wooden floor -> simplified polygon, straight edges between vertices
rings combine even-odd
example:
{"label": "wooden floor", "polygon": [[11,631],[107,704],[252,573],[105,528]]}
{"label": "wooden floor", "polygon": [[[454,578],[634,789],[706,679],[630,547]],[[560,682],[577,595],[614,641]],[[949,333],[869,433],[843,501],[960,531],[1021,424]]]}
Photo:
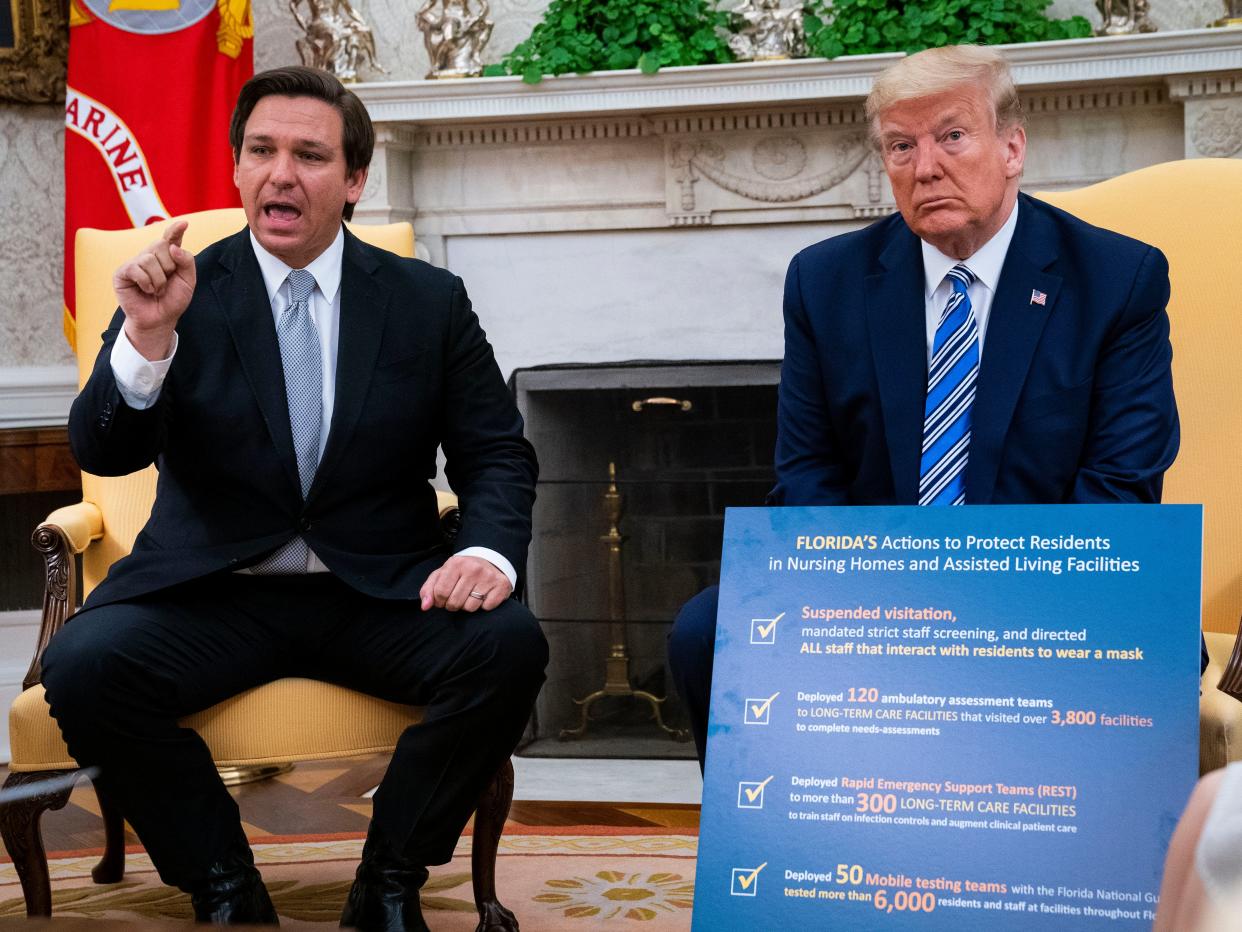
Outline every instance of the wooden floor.
{"label": "wooden floor", "polygon": [[[371,813],[371,801],[363,795],[380,783],[389,759],[385,756],[369,756],[355,759],[300,763],[288,774],[231,789],[238,802],[247,834],[253,841],[272,836],[365,832]],[[509,823],[530,828],[584,825],[649,828],[694,828],[698,826],[699,806],[675,804],[616,804],[604,802],[514,802]],[[44,842],[48,852],[82,851],[103,848],[103,831],[93,790],[83,781],[74,791],[65,809],[46,813],[43,818]],[[128,844],[139,844],[131,833],[127,838]]]}

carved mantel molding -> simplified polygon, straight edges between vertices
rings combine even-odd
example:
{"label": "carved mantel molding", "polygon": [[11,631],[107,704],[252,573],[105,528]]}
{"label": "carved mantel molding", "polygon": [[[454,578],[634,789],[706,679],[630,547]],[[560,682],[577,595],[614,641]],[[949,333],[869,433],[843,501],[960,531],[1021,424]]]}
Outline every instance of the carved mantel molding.
{"label": "carved mantel molding", "polygon": [[1171,98],[1183,102],[1186,128],[1186,157],[1236,157],[1242,154],[1242,71],[1196,75],[1169,80]]}
{"label": "carved mantel molding", "polygon": [[[362,83],[353,86],[377,122],[436,124],[471,121],[561,119],[620,113],[737,108],[817,102],[858,101],[867,95],[875,75],[901,56],[897,53],[847,57],[830,61],[819,59],[747,63],[664,69],[654,78],[631,70],[551,77],[531,87],[514,76],[441,82],[405,81]],[[1242,29],[1207,29],[1000,46],[1013,66],[1016,81],[1021,89],[1086,83],[1124,82],[1217,72],[1242,72]]]}

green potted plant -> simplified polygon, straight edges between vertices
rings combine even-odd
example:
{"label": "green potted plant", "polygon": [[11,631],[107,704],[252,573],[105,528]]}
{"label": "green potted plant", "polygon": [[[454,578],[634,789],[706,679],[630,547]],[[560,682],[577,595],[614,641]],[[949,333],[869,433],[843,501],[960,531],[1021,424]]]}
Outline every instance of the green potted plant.
{"label": "green potted plant", "polygon": [[488,66],[483,75],[518,74],[528,83],[537,83],[545,75],[636,68],[649,75],[664,66],[709,64],[733,61],[724,31],[728,16],[717,9],[711,0],[553,0],[530,36],[506,55],[501,64]]}
{"label": "green potted plant", "polygon": [[[547,75],[636,68],[649,75],[664,66],[711,64],[733,61],[727,34],[729,0],[722,0],[725,10],[707,0],[552,0],[534,31],[498,63],[484,69],[485,76],[515,74],[534,84]],[[999,44],[1086,37],[1093,33],[1086,18],[1049,19],[1044,12],[1052,0],[806,0],[802,9],[809,56],[835,58],[845,55],[895,51],[913,52],[930,47],[956,43]]]}
{"label": "green potted plant", "polygon": [[954,44],[1001,44],[1087,37],[1093,33],[1088,21],[1080,16],[1063,19],[1049,19],[1044,12],[1052,0],[920,0],[911,3],[900,0],[807,0],[804,6],[804,24],[809,54],[829,59],[845,55],[898,51],[915,52],[926,48]]}

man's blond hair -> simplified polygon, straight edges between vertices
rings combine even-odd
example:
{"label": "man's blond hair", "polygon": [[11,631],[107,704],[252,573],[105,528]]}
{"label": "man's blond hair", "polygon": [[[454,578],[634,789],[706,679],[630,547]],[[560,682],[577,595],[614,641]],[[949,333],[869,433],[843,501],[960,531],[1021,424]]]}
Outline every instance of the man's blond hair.
{"label": "man's blond hair", "polygon": [[993,49],[974,45],[957,45],[927,49],[902,59],[879,74],[865,103],[865,110],[873,143],[878,144],[878,124],[880,113],[899,102],[932,96],[966,84],[983,88],[991,97],[997,132],[1024,123],[1025,119],[1009,67],[1003,57]]}

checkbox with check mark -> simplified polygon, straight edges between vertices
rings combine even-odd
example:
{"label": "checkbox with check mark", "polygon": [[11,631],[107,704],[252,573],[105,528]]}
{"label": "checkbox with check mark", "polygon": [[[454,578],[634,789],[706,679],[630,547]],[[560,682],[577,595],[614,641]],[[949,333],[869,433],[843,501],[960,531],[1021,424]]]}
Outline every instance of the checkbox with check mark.
{"label": "checkbox with check mark", "polygon": [[757,645],[775,645],[777,623],[786,615],[782,612],[774,618],[756,618],[751,620],[750,643]]}
{"label": "checkbox with check mark", "polygon": [[745,781],[739,782],[737,807],[743,809],[762,809],[764,804],[764,788],[775,776],[770,776],[761,782]]}
{"label": "checkbox with check mark", "polygon": [[769,717],[772,703],[779,695],[779,691],[766,699],[754,698],[747,698],[745,702],[744,724],[753,725],[769,725]]}
{"label": "checkbox with check mark", "polygon": [[757,895],[759,873],[767,866],[767,862],[765,862],[754,869],[744,868],[733,868],[732,873],[730,894],[734,896],[740,896],[753,897]]}

